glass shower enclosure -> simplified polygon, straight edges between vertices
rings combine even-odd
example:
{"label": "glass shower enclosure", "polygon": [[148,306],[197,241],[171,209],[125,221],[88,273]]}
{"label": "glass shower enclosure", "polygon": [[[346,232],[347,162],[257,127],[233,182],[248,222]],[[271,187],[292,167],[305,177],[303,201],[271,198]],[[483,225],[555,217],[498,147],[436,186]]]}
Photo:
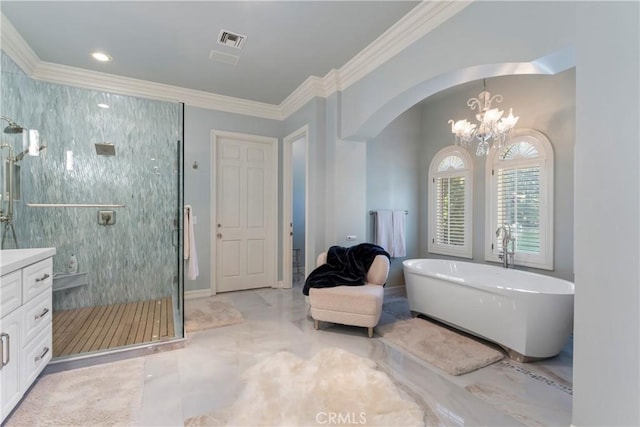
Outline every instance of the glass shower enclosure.
{"label": "glass shower enclosure", "polygon": [[[136,346],[170,342],[183,337],[183,266],[182,247],[183,201],[183,123],[184,109],[182,104],[137,98],[32,80],[2,52],[2,66],[0,112],[2,117],[0,163],[3,250],[18,248],[55,247],[53,291],[53,357],[59,360]],[[26,130],[19,133],[12,123]]]}

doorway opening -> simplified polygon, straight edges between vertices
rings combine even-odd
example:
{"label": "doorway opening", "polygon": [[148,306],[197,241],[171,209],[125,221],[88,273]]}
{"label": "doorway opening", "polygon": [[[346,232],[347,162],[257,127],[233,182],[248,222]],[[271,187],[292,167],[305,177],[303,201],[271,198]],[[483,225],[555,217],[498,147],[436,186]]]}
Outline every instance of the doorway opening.
{"label": "doorway opening", "polygon": [[301,128],[284,138],[283,174],[284,188],[283,243],[283,288],[298,287],[302,288],[309,266],[306,261],[308,252],[308,161],[308,125]]}

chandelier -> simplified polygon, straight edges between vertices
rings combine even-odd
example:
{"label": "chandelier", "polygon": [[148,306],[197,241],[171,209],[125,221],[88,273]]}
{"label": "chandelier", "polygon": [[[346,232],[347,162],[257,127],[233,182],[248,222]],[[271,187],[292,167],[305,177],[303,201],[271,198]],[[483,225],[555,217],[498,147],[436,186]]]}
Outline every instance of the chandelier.
{"label": "chandelier", "polygon": [[483,91],[479,94],[477,98],[471,98],[467,101],[467,105],[473,110],[477,108],[476,118],[480,124],[473,124],[465,119],[455,121],[450,119],[448,122],[451,126],[451,130],[455,137],[455,145],[459,145],[470,149],[475,138],[477,141],[476,156],[486,156],[490,148],[490,142],[492,147],[500,148],[506,140],[510,132],[514,127],[520,117],[514,117],[511,108],[507,117],[503,117],[503,111],[496,108],[491,108],[492,102],[501,103],[503,98],[502,95],[497,94],[492,96],[490,92],[486,91],[484,79],[483,82]]}

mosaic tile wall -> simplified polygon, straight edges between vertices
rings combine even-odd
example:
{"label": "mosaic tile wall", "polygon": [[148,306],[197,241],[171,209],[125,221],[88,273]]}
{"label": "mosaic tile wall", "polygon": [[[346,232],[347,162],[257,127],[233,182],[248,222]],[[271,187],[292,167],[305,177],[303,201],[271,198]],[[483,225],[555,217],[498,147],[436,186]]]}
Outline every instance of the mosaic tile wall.
{"label": "mosaic tile wall", "polygon": [[[20,248],[57,247],[57,253],[54,259],[54,272],[66,272],[69,258],[73,253],[77,257],[79,271],[87,273],[88,285],[54,292],[54,310],[145,300],[172,295],[177,296],[178,255],[173,243],[177,238],[173,221],[179,214],[178,175],[178,140],[182,138],[182,105],[122,96],[32,80],[21,71],[12,60],[2,53],[0,114],[9,117],[22,126],[40,130],[40,145],[47,145],[38,157],[25,156],[19,163],[21,167],[22,198],[14,207],[14,222]],[[26,203],[105,204],[124,204],[124,208],[27,208]],[[108,226],[98,224],[99,210],[113,210],[116,214],[116,224]],[[98,156],[94,144],[101,142],[115,143],[115,156]],[[16,153],[22,151],[21,135],[9,135],[2,133],[2,142],[15,144]],[[109,109],[98,108],[97,103],[108,103]],[[4,248],[12,248],[14,243],[10,240]],[[7,155],[6,150],[2,150],[3,160]]]}

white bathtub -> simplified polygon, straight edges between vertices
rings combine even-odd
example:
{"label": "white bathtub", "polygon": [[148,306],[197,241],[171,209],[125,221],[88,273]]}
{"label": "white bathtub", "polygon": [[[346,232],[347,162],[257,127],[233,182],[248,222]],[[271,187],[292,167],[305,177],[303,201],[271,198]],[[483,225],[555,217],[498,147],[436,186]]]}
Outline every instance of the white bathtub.
{"label": "white bathtub", "polygon": [[574,284],[565,280],[523,271],[467,262],[429,259],[413,259],[403,261],[407,295],[410,309],[472,334],[496,343],[505,348],[511,358],[525,362],[555,356],[561,351],[573,329]]}

